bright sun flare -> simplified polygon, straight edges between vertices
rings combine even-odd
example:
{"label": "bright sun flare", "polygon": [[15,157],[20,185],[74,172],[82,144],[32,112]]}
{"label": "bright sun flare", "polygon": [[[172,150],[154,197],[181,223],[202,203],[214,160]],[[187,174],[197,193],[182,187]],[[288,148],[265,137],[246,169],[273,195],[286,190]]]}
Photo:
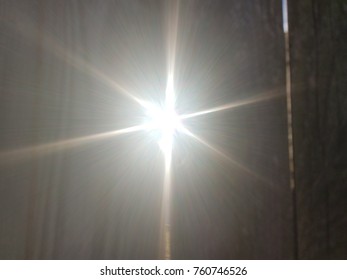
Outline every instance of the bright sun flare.
{"label": "bright sun flare", "polygon": [[175,99],[173,83],[173,77],[169,74],[168,81],[166,91],[166,97],[164,106],[160,107],[155,106],[151,105],[147,107],[147,113],[148,119],[147,124],[149,129],[152,130],[158,131],[160,135],[158,142],[160,148],[164,154],[166,163],[170,165],[174,137],[177,132],[183,131],[184,127],[181,121],[181,117],[175,112]]}
{"label": "bright sun flare", "polygon": [[170,152],[171,152],[173,143],[173,139],[176,133],[182,129],[182,124],[180,118],[172,108],[166,106],[163,108],[155,108],[148,111],[149,123],[149,128],[152,130],[156,130],[160,132],[160,137],[158,143],[161,149],[165,155]]}

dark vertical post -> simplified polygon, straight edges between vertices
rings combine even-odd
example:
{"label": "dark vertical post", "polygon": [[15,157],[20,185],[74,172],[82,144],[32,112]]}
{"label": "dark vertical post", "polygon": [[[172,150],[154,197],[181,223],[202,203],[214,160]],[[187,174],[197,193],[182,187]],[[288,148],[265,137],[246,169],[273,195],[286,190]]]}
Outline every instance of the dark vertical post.
{"label": "dark vertical post", "polygon": [[292,213],[293,219],[292,223],[293,235],[294,259],[298,259],[298,243],[297,220],[297,212],[296,191],[295,180],[294,159],[293,136],[292,110],[291,80],[290,63],[290,47],[289,40],[288,17],[288,11],[287,0],[282,0],[283,25],[285,45],[286,71],[286,84],[287,106],[288,134],[288,142],[289,162],[290,182],[290,186],[292,198]]}
{"label": "dark vertical post", "polygon": [[334,259],[347,257],[347,219],[345,214],[347,210],[347,93],[347,58],[346,54],[347,44],[347,2],[343,0],[330,1],[312,0],[288,0],[291,71],[295,173],[297,196],[299,258],[306,259]]}

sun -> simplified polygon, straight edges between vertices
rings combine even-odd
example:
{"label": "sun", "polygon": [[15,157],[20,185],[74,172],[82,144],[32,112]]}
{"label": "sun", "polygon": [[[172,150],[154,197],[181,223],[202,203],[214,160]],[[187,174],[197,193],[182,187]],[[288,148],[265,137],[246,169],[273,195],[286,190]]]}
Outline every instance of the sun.
{"label": "sun", "polygon": [[173,80],[172,76],[169,76],[165,96],[166,96],[165,103],[161,106],[156,106],[152,104],[147,106],[147,110],[146,114],[147,116],[146,125],[149,130],[159,131],[159,136],[158,143],[160,148],[164,154],[166,162],[171,161],[171,157],[173,145],[173,143],[176,133],[181,132],[185,129],[181,121],[181,117],[176,113],[175,108],[175,97],[173,84]]}
{"label": "sun", "polygon": [[180,117],[176,113],[175,111],[165,107],[163,108],[157,108],[150,110],[147,114],[149,119],[148,122],[148,126],[150,130],[154,130],[158,131],[160,135],[158,143],[162,151],[164,152],[172,150],[173,140],[177,132],[181,130],[182,125]]}

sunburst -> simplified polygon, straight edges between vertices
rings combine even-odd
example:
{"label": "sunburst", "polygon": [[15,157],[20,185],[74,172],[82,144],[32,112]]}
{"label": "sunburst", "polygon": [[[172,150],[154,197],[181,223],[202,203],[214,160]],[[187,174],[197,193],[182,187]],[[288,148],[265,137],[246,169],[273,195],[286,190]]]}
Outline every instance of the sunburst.
{"label": "sunburst", "polygon": [[119,83],[115,81],[79,57],[69,54],[55,42],[50,42],[54,54],[60,57],[67,57],[71,64],[78,69],[91,75],[108,85],[118,93],[137,103],[141,109],[145,112],[146,118],[143,122],[133,126],[112,131],[49,143],[0,153],[0,158],[1,162],[8,162],[8,160],[17,160],[33,154],[40,155],[50,153],[59,150],[76,147],[76,146],[111,137],[142,131],[157,131],[159,135],[158,144],[163,154],[165,164],[164,173],[162,206],[160,242],[160,258],[169,259],[171,253],[170,231],[171,179],[171,171],[173,147],[175,139],[177,134],[181,133],[195,140],[198,144],[202,145],[221,158],[228,161],[254,175],[256,175],[215,146],[191,131],[184,124],[184,120],[206,115],[215,114],[222,111],[233,109],[251,104],[265,101],[282,96],[276,92],[262,94],[252,98],[225,104],[196,112],[181,114],[177,114],[175,87],[175,63],[179,8],[177,3],[176,7],[171,7],[171,11],[168,34],[168,70],[164,104],[154,104],[138,97],[129,91]]}

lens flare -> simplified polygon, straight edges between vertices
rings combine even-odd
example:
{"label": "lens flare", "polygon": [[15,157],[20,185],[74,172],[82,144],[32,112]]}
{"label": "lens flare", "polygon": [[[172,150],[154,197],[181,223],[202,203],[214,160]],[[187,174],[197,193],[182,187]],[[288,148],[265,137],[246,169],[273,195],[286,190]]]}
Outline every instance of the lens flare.
{"label": "lens flare", "polygon": [[147,117],[148,115],[147,125],[148,129],[158,131],[160,135],[158,142],[160,148],[164,154],[166,161],[171,157],[172,150],[174,137],[177,132],[183,131],[183,125],[181,121],[181,117],[175,112],[175,100],[172,76],[169,76],[168,83],[166,91],[166,98],[164,106],[160,107],[155,105],[147,106]]}

